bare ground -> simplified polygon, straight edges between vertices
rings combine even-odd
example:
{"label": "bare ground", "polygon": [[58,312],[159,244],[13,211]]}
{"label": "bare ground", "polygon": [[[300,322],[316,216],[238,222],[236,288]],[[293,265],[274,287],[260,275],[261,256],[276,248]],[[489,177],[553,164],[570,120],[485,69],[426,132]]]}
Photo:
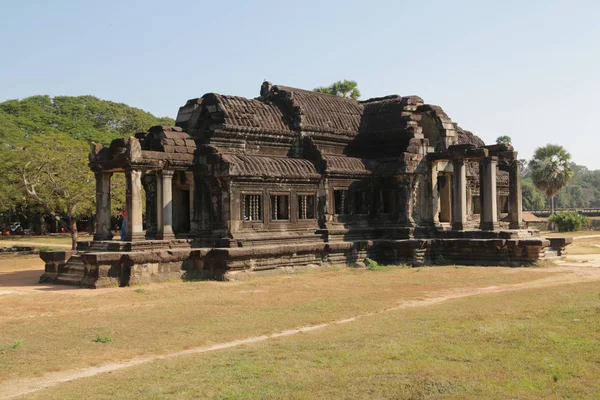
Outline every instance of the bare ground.
{"label": "bare ground", "polygon": [[66,382],[111,372],[155,361],[188,355],[211,352],[269,340],[273,339],[326,328],[335,325],[350,323],[359,319],[367,318],[378,314],[396,311],[409,308],[422,307],[471,296],[512,291],[518,291],[530,289],[597,281],[600,281],[600,267],[594,266],[579,267],[567,266],[559,266],[550,270],[561,274],[546,275],[549,269],[536,269],[540,274],[540,279],[528,282],[466,289],[455,289],[439,292],[423,299],[403,301],[397,306],[374,312],[357,315],[353,317],[316,325],[306,326],[260,336],[248,337],[204,347],[200,347],[164,354],[159,354],[91,367],[54,372],[35,378],[11,380],[0,383],[0,397],[8,399],[15,398]]}

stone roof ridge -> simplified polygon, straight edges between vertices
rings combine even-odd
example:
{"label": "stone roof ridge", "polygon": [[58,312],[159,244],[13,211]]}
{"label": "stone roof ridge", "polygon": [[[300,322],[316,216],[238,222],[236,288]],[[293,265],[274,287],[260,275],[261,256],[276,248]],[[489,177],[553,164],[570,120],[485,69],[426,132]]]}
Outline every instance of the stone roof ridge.
{"label": "stone roof ridge", "polygon": [[393,95],[389,95],[383,96],[370,98],[365,100],[359,100],[359,103],[365,104],[368,103],[380,101],[389,100],[394,100],[398,99],[402,100],[403,96],[396,94],[391,94]]}
{"label": "stone roof ridge", "polygon": [[293,94],[294,92],[310,94],[316,97],[321,97],[343,101],[351,103],[360,103],[360,102],[351,98],[348,98],[335,95],[329,93],[319,92],[287,86],[281,85],[273,85],[270,90],[273,92],[289,92]]}
{"label": "stone roof ridge", "polygon": [[[309,135],[315,135],[330,140],[349,141],[358,133],[363,107],[358,101],[334,95],[279,85],[273,85],[267,95],[268,99],[272,100],[286,110],[291,126]],[[262,93],[266,92],[263,87]]]}
{"label": "stone roof ridge", "polygon": [[478,136],[469,131],[465,130],[456,124],[456,130],[458,138],[458,144],[469,144],[473,145],[478,148],[485,146],[485,142]]}

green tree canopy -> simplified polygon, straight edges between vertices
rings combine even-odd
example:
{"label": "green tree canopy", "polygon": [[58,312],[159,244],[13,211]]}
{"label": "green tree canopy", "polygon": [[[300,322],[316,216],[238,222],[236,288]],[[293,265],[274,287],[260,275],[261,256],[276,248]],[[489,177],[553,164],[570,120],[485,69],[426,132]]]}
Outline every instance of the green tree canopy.
{"label": "green tree canopy", "polygon": [[570,164],[570,154],[560,145],[549,144],[545,146],[537,148],[532,159],[528,165],[533,183],[538,189],[546,194],[550,200],[552,213],[555,213],[554,201],[554,197],[562,188],[566,186],[573,176],[574,172]]}
{"label": "green tree canopy", "polygon": [[313,90],[316,92],[327,93],[338,96],[346,98],[350,98],[356,100],[360,97],[360,92],[356,81],[348,80],[341,81],[335,81],[332,85],[328,86],[318,87]]}
{"label": "green tree canopy", "polygon": [[101,143],[109,143],[112,139],[129,136],[137,132],[146,130],[153,125],[173,125],[174,121],[169,118],[157,118],[145,111],[119,103],[99,99],[93,96],[58,96],[53,98],[42,95],[29,97],[21,100],[10,100],[0,103],[0,138],[10,143],[17,141],[25,140],[32,135],[61,133],[77,140],[93,141]]}
{"label": "green tree canopy", "polygon": [[[0,211],[17,210],[28,215],[26,219],[31,221],[35,215],[51,215],[76,237],[76,222],[79,217],[93,215],[95,208],[95,186],[94,177],[88,166],[89,141],[109,144],[112,139],[131,136],[137,132],[146,130],[153,125],[174,125],[174,120],[167,118],[157,118],[143,110],[89,96],[69,97],[34,96],[20,100],[10,100],[0,104],[0,183]],[[124,179],[121,173],[113,176],[113,211],[122,208],[124,201]]]}
{"label": "green tree canopy", "polygon": [[509,145],[512,144],[512,140],[510,136],[502,135],[504,136],[501,136],[497,137],[496,142],[496,144],[505,144]]}
{"label": "green tree canopy", "polygon": [[523,208],[526,210],[541,210],[545,208],[545,197],[543,193],[536,189],[530,179],[524,179],[522,182],[522,192]]}

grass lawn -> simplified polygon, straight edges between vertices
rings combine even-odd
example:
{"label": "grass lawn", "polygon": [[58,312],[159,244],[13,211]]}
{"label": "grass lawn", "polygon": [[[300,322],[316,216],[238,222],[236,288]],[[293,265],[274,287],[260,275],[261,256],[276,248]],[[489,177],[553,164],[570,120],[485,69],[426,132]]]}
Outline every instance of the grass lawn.
{"label": "grass lawn", "polygon": [[[89,366],[151,354],[160,354],[294,328],[321,323],[396,306],[400,301],[420,299],[445,290],[531,281],[555,273],[550,270],[495,268],[472,268],[436,267],[435,268],[405,269],[392,268],[378,271],[345,268],[292,275],[283,275],[238,282],[176,282],[136,287],[92,290],[86,289],[35,291],[0,296],[0,347],[9,345],[20,338],[25,342],[19,350],[0,353],[0,380],[34,376],[47,372]],[[114,340],[107,346],[93,342],[97,335],[109,336]]]}
{"label": "grass lawn", "polygon": [[[52,235],[43,235],[39,236],[31,235],[0,235],[0,246],[3,240],[9,241],[26,242],[40,242],[52,244],[62,244],[71,245],[71,239],[70,235],[66,234],[54,234]],[[85,234],[80,234],[77,239],[83,241],[88,240],[92,240],[93,236]]]}
{"label": "grass lawn", "polygon": [[[38,254],[23,255],[7,254],[0,254],[0,280],[2,279],[2,275],[9,273],[27,270],[38,270],[40,275],[44,272],[44,262]],[[0,300],[0,306],[2,303]]]}
{"label": "grass lawn", "polygon": [[579,236],[598,235],[600,239],[600,231],[596,231],[590,230],[588,231],[584,231],[566,232],[562,232],[544,231],[540,232],[541,235],[547,237],[575,237]]}
{"label": "grass lawn", "polygon": [[[315,398],[541,398],[551,397],[600,398],[600,305],[600,279],[590,283],[564,284],[539,288],[542,280],[565,280],[597,269],[460,267],[385,268],[375,271],[347,268],[314,270],[292,275],[278,275],[237,282],[173,282],[132,287],[91,290],[46,287],[13,289],[1,283],[8,276],[40,270],[37,256],[0,259],[0,288],[8,287],[7,294],[0,293],[0,393],[18,379],[32,379],[52,372],[97,366],[151,355],[164,354],[373,313],[356,321],[231,349],[162,360],[66,383],[28,395],[32,398]],[[509,287],[517,290],[460,298],[426,306],[385,311],[408,302],[484,289]],[[580,239],[572,248],[581,251],[593,247],[594,239]]]}
{"label": "grass lawn", "polygon": [[[600,392],[600,347],[598,328],[600,324],[600,289],[597,283],[585,284],[484,295],[456,300],[423,308],[405,309],[376,315],[343,325],[337,325],[321,330],[223,351],[159,361],[128,369],[67,383],[35,394],[30,398],[51,399],[78,398],[125,398],[140,399],[163,398],[297,398],[301,399],[332,398],[599,398]],[[108,349],[121,340],[117,336],[116,341],[97,346]]]}

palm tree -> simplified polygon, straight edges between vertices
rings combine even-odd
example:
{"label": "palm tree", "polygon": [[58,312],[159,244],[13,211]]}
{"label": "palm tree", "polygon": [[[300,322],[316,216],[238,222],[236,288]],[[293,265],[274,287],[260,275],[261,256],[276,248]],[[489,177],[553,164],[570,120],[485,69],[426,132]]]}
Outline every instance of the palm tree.
{"label": "palm tree", "polygon": [[357,87],[358,85],[356,81],[348,80],[344,80],[342,81],[338,81],[329,86],[315,88],[313,91],[318,92],[331,94],[346,98],[350,98],[356,100],[360,97],[360,92]]}
{"label": "palm tree", "polygon": [[532,159],[528,165],[534,185],[548,196],[550,200],[552,214],[555,213],[554,197],[569,181],[573,176],[574,172],[570,164],[571,155],[560,145],[547,144],[546,146],[537,148]]}

